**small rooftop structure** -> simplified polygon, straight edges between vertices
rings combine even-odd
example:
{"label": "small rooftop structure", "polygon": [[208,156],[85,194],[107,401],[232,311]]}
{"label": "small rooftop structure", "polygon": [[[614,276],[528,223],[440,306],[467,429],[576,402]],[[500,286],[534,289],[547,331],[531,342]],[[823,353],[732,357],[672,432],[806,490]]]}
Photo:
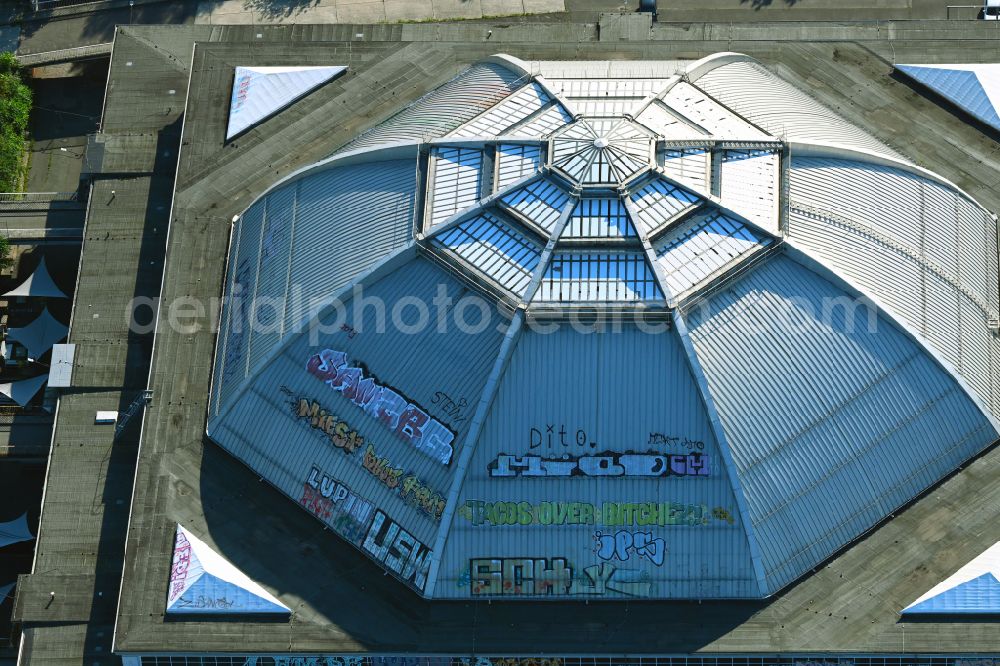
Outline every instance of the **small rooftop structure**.
{"label": "small rooftop structure", "polygon": [[36,297],[69,298],[66,294],[57,286],[47,270],[45,257],[43,256],[38,265],[30,276],[18,286],[2,295],[6,297]]}
{"label": "small rooftop structure", "polygon": [[245,67],[240,66],[235,68],[226,139],[229,140],[287,107],[300,98],[345,72],[347,66]]}
{"label": "small rooftop structure", "polygon": [[901,611],[904,616],[921,615],[947,615],[1000,614],[1000,540]]}
{"label": "small rooftop structure", "polygon": [[33,321],[22,327],[8,329],[8,339],[18,342],[28,350],[29,357],[35,359],[39,358],[52,348],[55,343],[65,338],[69,328],[60,322],[45,308]]}
{"label": "small rooftop structure", "polygon": [[895,69],[919,84],[946,99],[982,122],[1000,131],[1000,113],[997,108],[1000,103],[1000,64],[992,63],[980,64],[896,64]]}
{"label": "small rooftop structure", "polygon": [[166,605],[166,614],[290,614],[290,609],[279,601],[257,583],[218,554],[209,546],[178,524],[176,530],[175,545]]}
{"label": "small rooftop structure", "polygon": [[44,374],[33,377],[8,382],[0,383],[0,393],[8,397],[22,407],[26,406],[46,382],[48,378],[48,374]]}

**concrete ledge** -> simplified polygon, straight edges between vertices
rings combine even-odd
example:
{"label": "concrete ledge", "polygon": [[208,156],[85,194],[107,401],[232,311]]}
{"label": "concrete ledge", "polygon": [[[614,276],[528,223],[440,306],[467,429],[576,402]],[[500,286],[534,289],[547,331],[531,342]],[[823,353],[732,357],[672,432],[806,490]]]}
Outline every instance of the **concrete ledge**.
{"label": "concrete ledge", "polygon": [[16,56],[23,67],[31,67],[65,63],[80,60],[101,57],[110,56],[113,42],[109,42],[92,45]]}

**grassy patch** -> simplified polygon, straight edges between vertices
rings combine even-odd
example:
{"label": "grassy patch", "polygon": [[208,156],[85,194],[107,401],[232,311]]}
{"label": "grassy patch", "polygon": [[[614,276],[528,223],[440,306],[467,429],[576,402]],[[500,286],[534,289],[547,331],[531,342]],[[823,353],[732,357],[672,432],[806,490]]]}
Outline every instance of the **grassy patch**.
{"label": "grassy patch", "polygon": [[32,101],[32,93],[21,77],[19,65],[11,52],[0,53],[0,192],[18,191],[23,171],[25,143],[24,138],[28,125]]}

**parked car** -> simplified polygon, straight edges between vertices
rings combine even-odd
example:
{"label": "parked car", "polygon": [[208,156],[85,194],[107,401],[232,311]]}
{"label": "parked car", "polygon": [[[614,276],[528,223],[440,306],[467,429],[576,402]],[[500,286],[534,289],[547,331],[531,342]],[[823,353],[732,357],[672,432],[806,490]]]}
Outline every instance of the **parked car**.
{"label": "parked car", "polygon": [[[647,12],[652,14],[653,21],[657,20],[657,0],[640,0],[639,8],[639,12]],[[996,2],[1000,7],[1000,0],[987,0],[987,2]]]}
{"label": "parked car", "polygon": [[985,0],[983,11],[980,17],[984,20],[1000,20],[1000,0]]}

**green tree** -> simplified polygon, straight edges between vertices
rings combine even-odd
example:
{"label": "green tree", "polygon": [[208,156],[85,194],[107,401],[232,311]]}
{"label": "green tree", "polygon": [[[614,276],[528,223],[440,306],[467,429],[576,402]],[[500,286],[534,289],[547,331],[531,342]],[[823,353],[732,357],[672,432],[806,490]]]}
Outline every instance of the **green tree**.
{"label": "green tree", "polygon": [[8,238],[4,236],[0,236],[0,270],[5,270],[13,265],[13,259],[10,254],[10,246]]}
{"label": "green tree", "polygon": [[13,53],[3,52],[0,56],[0,191],[8,192],[17,190],[21,180],[24,148],[24,135],[28,126],[32,101],[32,94],[30,89],[22,80],[19,66]]}

